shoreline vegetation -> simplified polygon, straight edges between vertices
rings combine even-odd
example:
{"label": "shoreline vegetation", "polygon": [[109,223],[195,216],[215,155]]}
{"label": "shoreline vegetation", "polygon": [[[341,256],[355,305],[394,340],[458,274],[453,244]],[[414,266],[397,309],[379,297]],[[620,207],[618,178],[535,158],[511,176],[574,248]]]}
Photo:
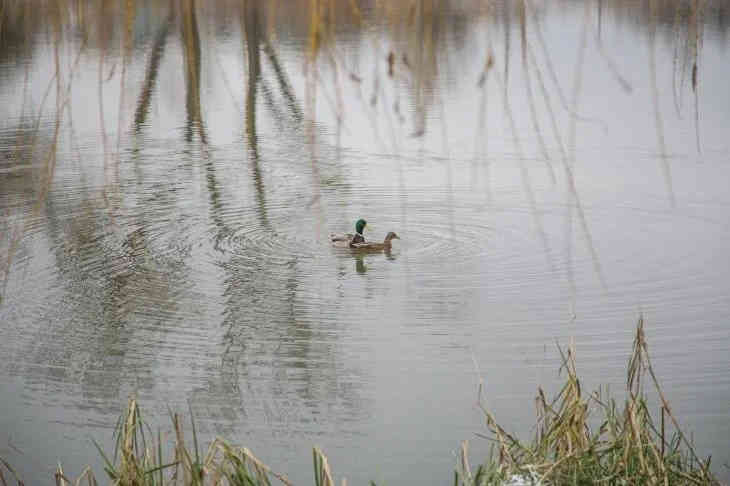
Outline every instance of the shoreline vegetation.
{"label": "shoreline vegetation", "polygon": [[[478,405],[483,413],[487,431],[476,436],[493,443],[490,456],[474,469],[470,464],[468,440],[462,443],[453,475],[454,486],[519,485],[645,484],[654,485],[721,485],[710,470],[710,458],[700,459],[691,441],[681,429],[664,395],[652,366],[644,330],[643,318],[639,318],[627,368],[626,397],[621,405],[600,389],[587,395],[582,388],[577,369],[574,347],[558,348],[562,361],[560,372],[565,374],[565,384],[551,401],[539,387],[536,398],[537,418],[534,438],[525,442],[510,434],[484,405],[483,389],[480,385]],[[163,435],[145,421],[137,401],[132,398],[116,424],[114,435],[115,447],[111,456],[106,454],[95,440],[95,445],[103,459],[108,484],[129,486],[146,485],[231,485],[268,486],[272,484],[292,485],[291,481],[258,459],[249,448],[234,446],[220,437],[214,440],[203,453],[196,434],[195,420],[191,419],[192,444],[186,440],[182,415],[170,412],[175,441],[167,457],[163,453]],[[333,486],[337,483],[323,450],[313,447],[314,486]],[[59,464],[54,477],[56,486],[101,485],[89,466],[75,479],[68,478]],[[0,486],[25,484],[9,463],[0,457]],[[652,413],[650,403],[658,403],[659,411]],[[343,477],[339,484],[348,485]]]}

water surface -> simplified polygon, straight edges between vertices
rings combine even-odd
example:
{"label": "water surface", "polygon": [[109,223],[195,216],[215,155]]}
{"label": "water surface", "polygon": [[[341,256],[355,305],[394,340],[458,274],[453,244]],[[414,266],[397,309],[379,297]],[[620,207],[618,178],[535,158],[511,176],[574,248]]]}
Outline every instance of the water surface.
{"label": "water surface", "polygon": [[[184,2],[136,6],[22,3],[0,13],[0,299],[0,455],[19,467],[28,483],[49,482],[58,460],[71,475],[99,462],[90,436],[110,445],[113,425],[128,396],[138,397],[150,421],[167,427],[167,408],[193,412],[205,438],[221,435],[251,448],[263,460],[301,484],[310,481],[310,446],[323,447],[337,475],[353,482],[430,483],[450,480],[459,443],[469,438],[476,461],[488,450],[476,401],[480,377],[487,404],[510,429],[527,435],[533,422],[532,399],[538,385],[555,390],[559,360],[554,344],[574,340],[587,389],[604,383],[620,391],[636,319],[643,314],[654,363],[671,404],[703,455],[712,454],[716,472],[727,481],[730,458],[730,280],[730,192],[728,7],[724,2],[632,1],[566,2],[404,2],[398,6],[349,2],[323,3],[314,16],[309,2]],[[402,237],[391,253],[360,255],[329,248],[328,233],[349,231],[361,216],[369,221],[367,237],[376,241],[393,229]]]}

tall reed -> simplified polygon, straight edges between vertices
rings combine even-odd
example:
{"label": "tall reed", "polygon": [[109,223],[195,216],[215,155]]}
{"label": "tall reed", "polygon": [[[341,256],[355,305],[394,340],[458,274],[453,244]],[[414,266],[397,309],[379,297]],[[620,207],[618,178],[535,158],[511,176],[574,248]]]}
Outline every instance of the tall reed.
{"label": "tall reed", "polygon": [[[460,483],[467,485],[501,484],[500,481],[510,481],[515,484],[662,484],[666,485],[687,484],[715,485],[719,483],[710,470],[710,459],[701,460],[679,425],[660,386],[651,363],[644,331],[644,320],[639,318],[627,369],[626,397],[620,408],[615,399],[599,391],[586,396],[578,374],[574,349],[560,350],[566,378],[563,387],[554,399],[548,401],[543,390],[539,389],[536,397],[537,413],[536,435],[531,442],[524,442],[508,433],[491,412],[482,406],[490,441],[494,442],[495,450],[491,457],[473,473],[469,469],[464,446],[457,476]],[[659,409],[652,413],[652,400],[658,400]],[[644,383],[653,389],[655,396],[648,396]]]}

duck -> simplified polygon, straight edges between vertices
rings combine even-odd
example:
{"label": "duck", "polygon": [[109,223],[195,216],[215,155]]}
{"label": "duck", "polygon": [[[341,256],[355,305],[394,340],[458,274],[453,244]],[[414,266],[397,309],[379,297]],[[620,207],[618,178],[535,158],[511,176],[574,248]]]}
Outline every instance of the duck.
{"label": "duck", "polygon": [[396,233],[391,231],[386,236],[382,243],[372,242],[364,242],[351,243],[350,246],[353,250],[370,251],[384,251],[388,252],[392,248],[392,239],[401,239]]}
{"label": "duck", "polygon": [[359,219],[355,224],[356,233],[354,235],[349,233],[341,234],[330,234],[329,237],[330,241],[334,246],[343,247],[351,247],[355,244],[365,243],[365,239],[362,233],[367,225],[367,221],[363,219]]}

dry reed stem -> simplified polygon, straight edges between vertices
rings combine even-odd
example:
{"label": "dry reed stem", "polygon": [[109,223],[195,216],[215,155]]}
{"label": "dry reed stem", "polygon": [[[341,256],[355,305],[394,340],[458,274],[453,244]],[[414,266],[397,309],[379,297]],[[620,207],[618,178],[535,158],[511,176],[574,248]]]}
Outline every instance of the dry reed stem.
{"label": "dry reed stem", "polygon": [[[0,458],[0,464],[6,468],[13,476],[19,485],[22,486],[23,482],[19,478],[17,472],[11,467],[9,463],[4,460],[5,459]],[[2,481],[3,486],[7,486],[6,481],[2,472],[2,468],[0,468],[0,481]]]}
{"label": "dry reed stem", "polygon": [[314,447],[313,450],[314,465],[315,471],[315,482],[316,486],[335,486],[332,476],[330,467],[327,458],[322,451],[318,447]]}
{"label": "dry reed stem", "polygon": [[[561,369],[567,372],[566,382],[552,403],[548,403],[543,392],[540,388],[536,398],[537,431],[532,445],[524,445],[506,435],[493,416],[479,403],[485,414],[486,424],[499,446],[500,453],[496,465],[507,474],[520,476],[540,471],[539,479],[543,484],[575,482],[576,474],[591,481],[611,481],[621,477],[626,483],[669,484],[678,479],[696,484],[712,485],[719,484],[709,471],[709,462],[700,462],[692,445],[674,422],[678,438],[671,441],[669,455],[665,454],[665,429],[663,424],[659,430],[653,423],[642,387],[642,377],[646,372],[651,377],[655,388],[662,401],[661,409],[662,417],[670,412],[652,369],[643,328],[643,318],[640,317],[627,372],[627,396],[621,419],[616,412],[615,402],[611,399],[604,402],[597,391],[586,399],[582,398],[573,348],[569,347],[567,351],[558,348],[562,359]],[[594,433],[589,426],[591,405],[597,406],[605,416],[602,423]],[[467,472],[462,454],[461,470]]]}
{"label": "dry reed stem", "polygon": [[255,466],[266,473],[271,475],[277,478],[283,483],[288,486],[292,484],[285,476],[275,472],[255,456],[253,454],[248,448],[244,447],[239,450],[243,456],[250,461],[255,464]]}
{"label": "dry reed stem", "polygon": [[461,445],[460,454],[459,456],[461,468],[465,475],[468,483],[472,483],[473,479],[469,462],[468,455],[468,449],[469,441],[463,441]]}

